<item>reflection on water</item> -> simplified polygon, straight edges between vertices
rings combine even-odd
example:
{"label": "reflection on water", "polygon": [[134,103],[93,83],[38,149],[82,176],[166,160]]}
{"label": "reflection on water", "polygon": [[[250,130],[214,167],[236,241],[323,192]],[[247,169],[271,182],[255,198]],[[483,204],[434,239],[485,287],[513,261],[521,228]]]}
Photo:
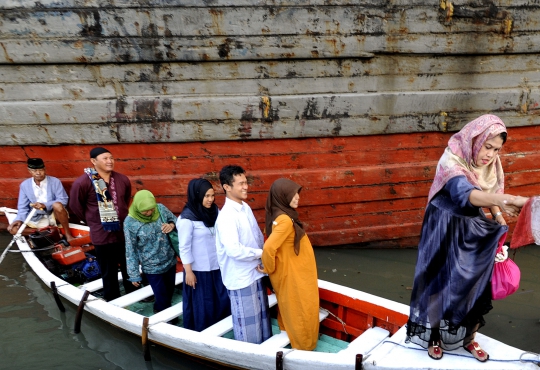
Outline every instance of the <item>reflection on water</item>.
{"label": "reflection on water", "polygon": [[[377,250],[342,250],[323,249],[316,252],[319,278],[360,290],[402,303],[409,304],[416,260],[417,250],[399,250],[395,249]],[[510,345],[528,351],[540,353],[540,246],[532,245],[518,250],[514,259],[521,271],[520,289],[515,294],[502,300],[493,301],[493,310],[485,317],[487,324],[479,332]]]}
{"label": "reflection on water", "polygon": [[[204,365],[194,359],[160,346],[151,346],[152,362],[145,362],[142,354],[140,338],[103,322],[87,313],[83,315],[81,333],[75,334],[73,330],[76,307],[64,300],[65,313],[60,312],[50,291],[29,268],[20,254],[9,253],[0,266],[0,370],[27,369],[75,369],[128,370],[212,369],[217,368],[211,364]],[[10,235],[0,234],[0,250],[3,251],[11,239]]]}
{"label": "reflection on water", "polygon": [[[49,291],[29,269],[21,255],[10,253],[0,266],[0,369],[131,369],[150,369],[154,370],[171,369],[203,369],[218,368],[210,364],[202,364],[196,360],[162,347],[151,346],[152,362],[145,362],[141,352],[140,339],[85,313],[80,334],[73,334],[73,326],[76,307],[64,301],[66,312],[60,313]],[[319,278],[361,290],[408,305],[416,258],[416,250],[356,250],[316,249]],[[522,271],[522,280],[519,292],[504,300],[494,302],[494,310],[486,316],[487,326],[481,330],[485,334],[519,348],[536,352],[540,352],[540,297],[538,293],[540,286],[538,267],[540,260],[540,247],[530,246],[518,252],[516,260]],[[0,233],[0,251],[4,249],[12,238]]]}

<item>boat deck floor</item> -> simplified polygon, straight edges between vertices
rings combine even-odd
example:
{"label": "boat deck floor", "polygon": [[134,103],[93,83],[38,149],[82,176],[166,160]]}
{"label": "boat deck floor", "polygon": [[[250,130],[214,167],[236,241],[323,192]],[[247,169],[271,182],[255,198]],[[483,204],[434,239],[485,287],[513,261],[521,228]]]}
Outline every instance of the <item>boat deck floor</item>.
{"label": "boat deck floor", "polygon": [[[421,369],[455,369],[466,370],[489,369],[507,370],[516,369],[529,369],[538,368],[532,361],[538,361],[538,357],[533,354],[526,354],[522,357],[526,362],[520,362],[520,356],[524,353],[523,351],[481,334],[477,332],[476,339],[490,356],[489,362],[479,363],[470,353],[461,348],[450,351],[444,351],[443,359],[434,364],[434,360],[428,357],[427,350],[413,343],[406,343],[406,329],[404,325],[398,332],[382,341],[370,352],[364,356],[364,367],[370,369],[375,367],[380,368]],[[446,364],[447,367],[439,367]],[[356,352],[365,354],[367,352]]]}
{"label": "boat deck floor", "polygon": [[[174,318],[178,318],[178,321],[172,325],[183,327],[182,306],[182,290],[177,286],[173,295],[172,303],[172,307],[158,313],[154,314],[153,309],[154,302],[150,299],[147,299],[131,303],[124,308],[150,318],[150,325],[160,322],[168,322]],[[348,342],[336,339],[321,333],[314,352],[337,353],[345,349],[349,346]],[[281,331],[278,324],[277,319],[271,319],[273,337],[261,344],[262,346],[291,349],[290,341],[285,331]],[[234,334],[232,328],[232,317],[229,316],[206,330],[206,334],[212,334],[229,339],[234,339]],[[118,305],[122,305],[126,302],[130,302],[134,300],[138,297],[151,298],[152,294],[151,287],[148,286],[141,289],[129,295],[125,295],[116,300]],[[321,309],[319,313],[319,321],[323,320],[329,315],[326,311]],[[270,295],[269,302],[271,307],[278,303],[274,295]],[[178,273],[177,278],[178,281],[178,274],[181,278],[181,273]]]}

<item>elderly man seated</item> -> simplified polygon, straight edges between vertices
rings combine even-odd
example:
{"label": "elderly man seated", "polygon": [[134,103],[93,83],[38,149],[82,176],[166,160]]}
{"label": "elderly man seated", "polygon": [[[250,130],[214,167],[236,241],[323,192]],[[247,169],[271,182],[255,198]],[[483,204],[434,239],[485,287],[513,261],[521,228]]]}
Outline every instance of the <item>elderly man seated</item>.
{"label": "elderly man seated", "polygon": [[74,239],[69,230],[69,216],[65,207],[68,202],[68,196],[64,189],[62,184],[58,178],[46,175],[45,164],[41,158],[29,158],[27,162],[29,172],[32,177],[26,180],[21,183],[18,201],[18,213],[13,223],[10,224],[7,229],[11,234],[15,235],[33,207],[38,210],[27,225],[29,228],[42,228],[51,225],[56,225],[56,219],[62,225],[64,233],[68,242]]}

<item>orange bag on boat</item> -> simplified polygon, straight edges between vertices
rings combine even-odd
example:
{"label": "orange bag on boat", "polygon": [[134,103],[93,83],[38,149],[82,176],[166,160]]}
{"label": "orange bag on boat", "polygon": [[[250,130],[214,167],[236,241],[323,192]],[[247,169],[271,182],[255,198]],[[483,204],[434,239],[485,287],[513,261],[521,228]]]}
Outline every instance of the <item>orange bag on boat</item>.
{"label": "orange bag on boat", "polygon": [[81,247],[68,247],[66,248],[62,248],[58,251],[51,254],[52,258],[62,265],[70,265],[74,263],[79,262],[87,258]]}

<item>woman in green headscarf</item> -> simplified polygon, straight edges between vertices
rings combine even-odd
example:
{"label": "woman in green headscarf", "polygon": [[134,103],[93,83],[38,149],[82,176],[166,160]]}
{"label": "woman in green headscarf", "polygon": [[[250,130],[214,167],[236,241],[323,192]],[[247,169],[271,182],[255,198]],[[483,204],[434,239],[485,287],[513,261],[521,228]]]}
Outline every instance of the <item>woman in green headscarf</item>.
{"label": "woman in green headscarf", "polygon": [[176,218],[163,204],[157,204],[155,198],[151,192],[146,190],[141,190],[136,193],[130,207],[128,216],[124,222],[124,230],[126,241],[126,250],[127,268],[130,280],[134,286],[139,287],[142,280],[139,271],[139,264],[151,286],[155,297],[154,312],[159,312],[171,306],[175,283],[175,268],[176,264],[175,253],[168,234],[175,229]]}

